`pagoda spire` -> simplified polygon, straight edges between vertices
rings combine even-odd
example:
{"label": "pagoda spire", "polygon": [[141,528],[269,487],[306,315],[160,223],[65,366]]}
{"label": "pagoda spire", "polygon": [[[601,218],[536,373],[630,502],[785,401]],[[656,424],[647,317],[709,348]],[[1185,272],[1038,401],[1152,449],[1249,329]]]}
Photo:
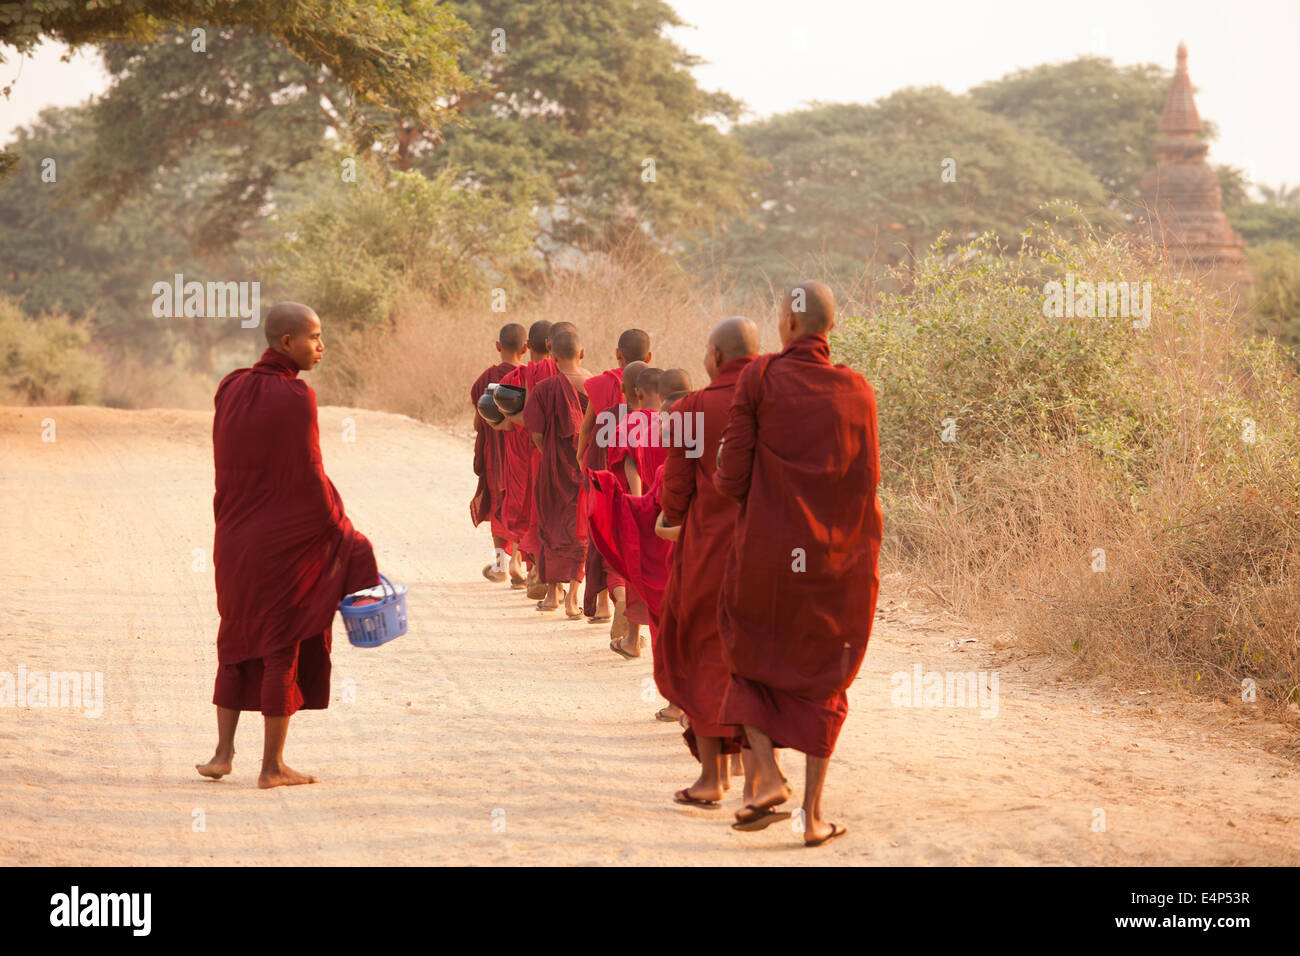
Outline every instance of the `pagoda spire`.
{"label": "pagoda spire", "polygon": [[1157,165],[1143,177],[1140,188],[1140,204],[1133,227],[1134,236],[1162,248],[1167,258],[1188,275],[1220,286],[1247,280],[1242,238],[1231,227],[1222,209],[1222,197],[1217,175],[1207,162],[1208,144],[1202,137],[1203,127],[1196,108],[1187,63],[1187,45],[1180,43],[1177,50],[1177,65],[1158,127],[1162,137],[1153,145]]}

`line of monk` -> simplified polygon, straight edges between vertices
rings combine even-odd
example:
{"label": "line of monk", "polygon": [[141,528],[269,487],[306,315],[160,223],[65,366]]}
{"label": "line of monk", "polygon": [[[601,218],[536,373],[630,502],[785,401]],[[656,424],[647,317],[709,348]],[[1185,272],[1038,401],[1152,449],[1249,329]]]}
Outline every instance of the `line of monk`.
{"label": "line of monk", "polygon": [[[672,795],[676,804],[719,810],[733,772],[744,772],[743,798],[732,828],[752,832],[789,819],[806,846],[821,846],[847,830],[824,815],[821,803],[827,768],[848,711],[847,691],[863,661],[877,602],[881,512],[876,492],[879,460],[875,395],[861,374],[829,360],[836,303],[828,286],[805,281],[785,292],[777,317],[782,351],[760,356],[758,326],[738,315],[719,322],[709,335],[702,361],[710,383],[695,391],[685,370],[653,368],[649,336],[638,328],[623,332],[613,355],[618,366],[594,375],[582,367],[586,352],[572,323],[534,323],[526,335],[528,364],[523,364],[523,327],[504,326],[496,344],[500,361],[476,379],[471,400],[496,381],[528,389],[523,409],[492,425],[478,417],[475,468],[480,480],[471,511],[474,522],[490,521],[496,562],[483,570],[486,578],[505,581],[501,555],[509,553],[511,586],[526,587],[539,612],[564,608],[570,621],[611,622],[609,649],[626,660],[641,657],[640,627],[648,626],[656,687],[669,703],[655,717],[683,724],[685,745],[700,765],[695,780]],[[776,758],[781,747],[805,754],[805,786],[799,809],[783,809],[794,794]]]}

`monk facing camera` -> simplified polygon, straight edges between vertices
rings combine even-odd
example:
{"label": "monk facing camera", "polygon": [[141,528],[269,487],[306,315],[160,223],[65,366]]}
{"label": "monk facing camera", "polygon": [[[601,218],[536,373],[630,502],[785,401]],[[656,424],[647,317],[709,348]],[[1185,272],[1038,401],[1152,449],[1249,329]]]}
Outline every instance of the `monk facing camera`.
{"label": "monk facing camera", "polygon": [[380,584],[371,544],[346,518],[341,498],[322,468],[315,392],[297,376],[319,364],[324,352],[321,321],[312,308],[285,301],[272,307],[265,319],[266,350],[254,367],[233,371],[220,383],[214,400],[215,528],[213,559],[220,625],[217,638],[218,664],[213,700],[217,709],[218,743],[212,759],[195,767],[201,775],[217,780],[232,772],[235,733],[241,711],[260,710],[264,717],[264,746],[259,788],[314,783],[317,779],[289,768],[282,757],[290,717],[300,709],[326,709],[330,694],[331,624],[342,597]]}

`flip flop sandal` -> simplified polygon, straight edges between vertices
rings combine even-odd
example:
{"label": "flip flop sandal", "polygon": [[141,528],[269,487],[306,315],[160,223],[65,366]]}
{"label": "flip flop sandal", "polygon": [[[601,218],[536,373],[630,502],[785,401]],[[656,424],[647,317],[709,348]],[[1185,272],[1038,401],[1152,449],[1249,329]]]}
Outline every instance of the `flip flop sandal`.
{"label": "flip flop sandal", "polygon": [[743,809],[751,811],[755,814],[743,820],[732,823],[731,828],[740,831],[752,832],[765,829],[774,823],[790,819],[792,815],[792,811],[777,811],[770,807],[761,809],[747,804]]}
{"label": "flip flop sandal", "polygon": [[590,616],[586,619],[588,623],[593,624],[610,622],[612,618],[608,616],[602,617],[594,616]]}
{"label": "flip flop sandal", "polygon": [[544,606],[544,600],[536,603],[536,611],[547,613],[558,610],[560,606],[559,604],[549,607]]}
{"label": "flip flop sandal", "polygon": [[664,722],[678,722],[680,718],[673,716],[669,716],[666,712],[670,709],[666,707],[656,712],[655,716],[657,720]]}
{"label": "flip flop sandal", "polygon": [[609,646],[611,650],[628,660],[634,660],[639,659],[639,655],[632,655],[616,645],[615,641],[611,640]]}
{"label": "flip flop sandal", "polygon": [[690,796],[689,792],[689,788],[676,791],[673,796],[675,803],[699,807],[709,809],[720,809],[721,805],[718,801],[704,800]]}
{"label": "flip flop sandal", "polygon": [[516,578],[512,576],[510,584],[511,589],[525,589],[527,586],[527,582],[525,578]]}
{"label": "flip flop sandal", "polygon": [[847,828],[837,823],[832,823],[832,829],[830,833],[822,838],[804,842],[804,847],[815,847],[820,846],[838,837],[843,835],[847,832]]}
{"label": "flip flop sandal", "polygon": [[581,619],[584,615],[582,611],[575,613],[571,614],[566,611],[566,616],[569,620],[573,620],[575,621]]}

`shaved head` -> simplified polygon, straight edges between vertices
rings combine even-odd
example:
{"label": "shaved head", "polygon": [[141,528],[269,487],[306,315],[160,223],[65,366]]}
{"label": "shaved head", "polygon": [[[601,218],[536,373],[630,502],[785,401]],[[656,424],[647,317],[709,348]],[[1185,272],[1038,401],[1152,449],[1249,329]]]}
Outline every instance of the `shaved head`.
{"label": "shaved head", "polygon": [[647,367],[646,363],[639,361],[634,361],[625,366],[623,370],[622,382],[622,386],[625,396],[631,397],[635,395],[636,381],[641,371]]}
{"label": "shaved head", "polygon": [[289,301],[274,304],[267,314],[264,326],[264,334],[269,347],[279,348],[284,335],[296,336],[306,331],[314,319],[319,324],[319,319],[313,309],[300,303]]}
{"label": "shaved head", "polygon": [[532,351],[543,354],[547,352],[547,342],[551,334],[552,324],[549,320],[538,320],[531,325],[528,332],[528,346]]}
{"label": "shaved head", "polygon": [[757,325],[751,320],[742,316],[733,316],[720,321],[712,329],[708,341],[709,347],[718,349],[722,354],[723,365],[735,359],[758,354],[760,347],[759,331]]}
{"label": "shaved head", "polygon": [[659,392],[664,395],[687,392],[691,391],[691,382],[688,374],[684,369],[674,368],[664,371],[659,380]]}
{"label": "shaved head", "polygon": [[581,343],[576,329],[562,329],[554,331],[561,324],[568,323],[557,323],[553,328],[551,341],[552,345],[551,349],[553,357],[559,360],[576,360],[581,350]]}
{"label": "shaved head", "polygon": [[501,328],[498,339],[498,343],[506,354],[515,355],[523,351],[526,346],[526,334],[523,326],[516,323],[510,323]]}
{"label": "shaved head", "polygon": [[795,286],[785,294],[782,305],[782,317],[792,314],[802,334],[814,333],[826,334],[833,326],[835,313],[835,303],[832,291],[825,284],[814,281],[805,281]]}
{"label": "shaved head", "polygon": [[620,335],[617,347],[623,358],[626,362],[643,361],[647,360],[650,354],[650,339],[648,333],[639,329],[628,329]]}
{"label": "shaved head", "polygon": [[663,370],[653,367],[646,367],[641,370],[636,378],[636,390],[641,394],[658,396],[661,376],[663,375]]}

